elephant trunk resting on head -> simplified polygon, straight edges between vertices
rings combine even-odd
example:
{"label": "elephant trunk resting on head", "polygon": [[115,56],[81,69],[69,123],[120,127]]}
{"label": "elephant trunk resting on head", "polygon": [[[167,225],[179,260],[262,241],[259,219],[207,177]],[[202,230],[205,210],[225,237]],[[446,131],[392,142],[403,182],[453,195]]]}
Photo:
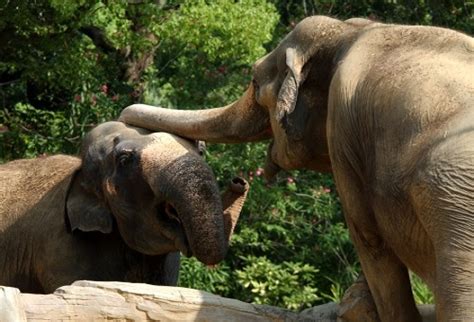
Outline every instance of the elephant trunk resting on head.
{"label": "elephant trunk resting on head", "polygon": [[474,315],[474,41],[471,37],[448,29],[420,26],[389,25],[361,19],[343,21],[321,16],[305,18],[282,41],[277,48],[255,63],[252,82],[239,100],[225,107],[198,111],[177,111],[137,104],[124,109],[120,119],[126,123],[151,129],[167,131],[190,138],[219,142],[240,142],[274,139],[269,149],[266,172],[269,177],[280,169],[308,169],[333,172],[348,226],[381,321],[419,321],[420,317],[411,293],[408,269],[415,271],[435,293],[438,321],[473,319]]}
{"label": "elephant trunk resting on head", "polygon": [[16,160],[0,166],[0,284],[17,287],[26,292],[52,292],[58,287],[80,279],[129,281],[169,285],[176,285],[179,267],[179,251],[187,255],[194,255],[203,263],[211,265],[220,262],[226,254],[229,238],[242,207],[248,187],[242,179],[236,178],[227,192],[221,197],[212,171],[205,163],[194,144],[184,139],[165,133],[151,133],[145,130],[126,126],[119,122],[107,122],[93,129],[84,139],[80,158],[62,155],[28,160]]}

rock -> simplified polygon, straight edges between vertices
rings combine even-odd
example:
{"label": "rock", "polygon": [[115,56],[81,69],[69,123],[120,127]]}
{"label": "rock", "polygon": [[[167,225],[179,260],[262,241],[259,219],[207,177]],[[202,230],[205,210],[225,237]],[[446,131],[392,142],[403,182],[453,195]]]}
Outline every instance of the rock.
{"label": "rock", "polygon": [[378,313],[377,315],[376,307],[364,276],[360,275],[358,279],[347,289],[340,304],[337,321],[340,322],[379,322]]}
{"label": "rock", "polygon": [[7,287],[0,286],[0,321],[6,321],[19,322],[26,321],[26,317],[23,306],[21,301],[20,294],[21,294],[19,290],[15,288]]}
{"label": "rock", "polygon": [[[360,275],[358,279],[347,289],[339,306],[337,313],[337,322],[379,322],[378,313],[377,315],[376,307],[364,276]],[[425,304],[421,305],[416,305],[424,322],[436,322],[435,306],[430,304]]]}
{"label": "rock", "polygon": [[[264,305],[251,304],[232,299],[222,297],[206,292],[187,288],[160,286],[136,283],[112,282],[77,281],[71,285],[58,288],[53,294],[21,294],[18,289],[7,287],[0,287],[0,321],[11,322],[38,321],[92,321],[96,322],[115,321],[248,321],[298,321],[335,322],[342,307],[335,303],[330,303],[307,309],[298,314],[285,309]],[[434,306],[418,306],[425,321],[435,321]],[[358,292],[352,292],[353,297]]]}
{"label": "rock", "polygon": [[298,317],[298,321],[307,321],[330,322],[336,322],[337,317],[337,313],[339,309],[339,304],[333,302],[325,304],[318,306],[312,307],[304,310],[300,313]]}
{"label": "rock", "polygon": [[[192,289],[133,283],[111,282],[78,281],[69,286],[65,286],[58,289],[52,294],[47,295],[31,294],[21,294],[21,302],[18,310],[23,312],[27,320],[94,321],[226,321],[297,321],[297,314],[281,308],[245,303],[237,300],[225,298],[202,291]],[[0,321],[11,321],[5,318]]]}

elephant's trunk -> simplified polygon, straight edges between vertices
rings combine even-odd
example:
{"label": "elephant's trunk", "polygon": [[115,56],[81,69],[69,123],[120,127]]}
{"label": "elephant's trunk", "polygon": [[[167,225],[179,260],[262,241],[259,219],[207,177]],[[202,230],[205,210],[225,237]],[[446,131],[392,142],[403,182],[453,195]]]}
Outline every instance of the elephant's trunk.
{"label": "elephant's trunk", "polygon": [[155,131],[165,131],[196,140],[204,140],[209,142],[230,143],[257,141],[271,137],[271,129],[268,114],[265,109],[255,102],[253,85],[251,85],[241,98],[237,101],[227,106],[218,108],[198,110],[174,110],[141,104],[135,104],[127,107],[122,112],[119,120],[127,124]]}
{"label": "elephant's trunk", "polygon": [[226,239],[229,241],[232,234],[234,230],[244,203],[250,186],[248,184],[243,178],[237,177],[232,180],[232,181],[226,192],[222,196],[222,201],[224,209],[224,228]]}
{"label": "elephant's trunk", "polygon": [[228,244],[224,229],[223,208],[218,188],[214,177],[209,167],[200,160],[195,160],[199,156],[191,155],[187,155],[179,159],[169,166],[169,170],[164,171],[165,175],[173,173],[172,177],[159,182],[160,189],[165,189],[163,193],[177,212],[178,217],[183,227],[192,254],[203,263],[210,265],[216,264],[222,260],[227,252]]}
{"label": "elephant's trunk", "polygon": [[[228,248],[229,237],[231,229],[225,227],[223,205],[217,183],[211,169],[197,153],[190,152],[186,149],[175,148],[173,152],[171,147],[163,149],[167,139],[172,140],[177,140],[169,135],[157,136],[159,145],[162,149],[158,150],[153,144],[146,148],[141,154],[144,175],[155,195],[159,204],[165,203],[174,213],[167,219],[170,226],[176,227],[178,219],[181,228],[173,230],[167,237],[174,240],[175,246],[187,255],[193,255],[204,264],[213,265],[223,260]],[[244,201],[235,194],[231,202],[226,201],[226,208],[233,208],[227,211],[235,218],[231,223],[236,221],[241,208],[233,205]],[[239,196],[246,194],[246,184],[242,181],[242,188]],[[167,220],[163,219],[163,224],[167,224]],[[166,210],[167,216],[170,210]]]}

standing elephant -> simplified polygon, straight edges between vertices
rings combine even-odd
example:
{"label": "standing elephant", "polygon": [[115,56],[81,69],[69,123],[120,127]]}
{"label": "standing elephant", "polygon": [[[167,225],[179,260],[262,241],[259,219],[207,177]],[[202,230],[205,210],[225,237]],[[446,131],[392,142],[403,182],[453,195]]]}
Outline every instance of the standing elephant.
{"label": "standing elephant", "polygon": [[467,320],[474,318],[474,40],[469,36],[450,30],[436,27],[391,25],[356,19],[343,21],[321,16],[305,18],[282,41],[277,48],[254,64],[252,83],[239,100],[225,107],[198,111],[177,111],[143,105],[132,105],[123,111],[120,119],[129,124],[146,128],[169,131],[189,138],[226,143],[271,139],[265,172],[270,176],[280,169],[307,169],[333,172],[349,229],[381,321],[420,321],[411,291],[408,268],[420,276],[435,293],[438,321]]}
{"label": "standing elephant", "polygon": [[228,246],[228,240],[245,199],[247,188],[245,181],[237,178],[221,199],[217,184],[211,170],[205,163],[195,145],[189,141],[166,133],[154,133],[127,126],[120,122],[107,122],[93,129],[84,139],[80,158],[62,155],[26,160],[13,161],[0,166],[0,285],[16,286],[25,292],[51,293],[58,287],[80,279],[111,280],[170,285],[176,285],[179,267],[179,251],[188,256],[193,255],[202,262],[211,266],[224,259]]}

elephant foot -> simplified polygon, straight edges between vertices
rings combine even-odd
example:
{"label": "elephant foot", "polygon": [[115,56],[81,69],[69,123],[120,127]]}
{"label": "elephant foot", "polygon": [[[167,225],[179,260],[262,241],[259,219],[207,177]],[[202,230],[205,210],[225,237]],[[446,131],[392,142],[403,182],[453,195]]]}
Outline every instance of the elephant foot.
{"label": "elephant foot", "polygon": [[361,274],[358,278],[346,291],[340,304],[337,316],[337,322],[380,322],[374,302],[364,275]]}

